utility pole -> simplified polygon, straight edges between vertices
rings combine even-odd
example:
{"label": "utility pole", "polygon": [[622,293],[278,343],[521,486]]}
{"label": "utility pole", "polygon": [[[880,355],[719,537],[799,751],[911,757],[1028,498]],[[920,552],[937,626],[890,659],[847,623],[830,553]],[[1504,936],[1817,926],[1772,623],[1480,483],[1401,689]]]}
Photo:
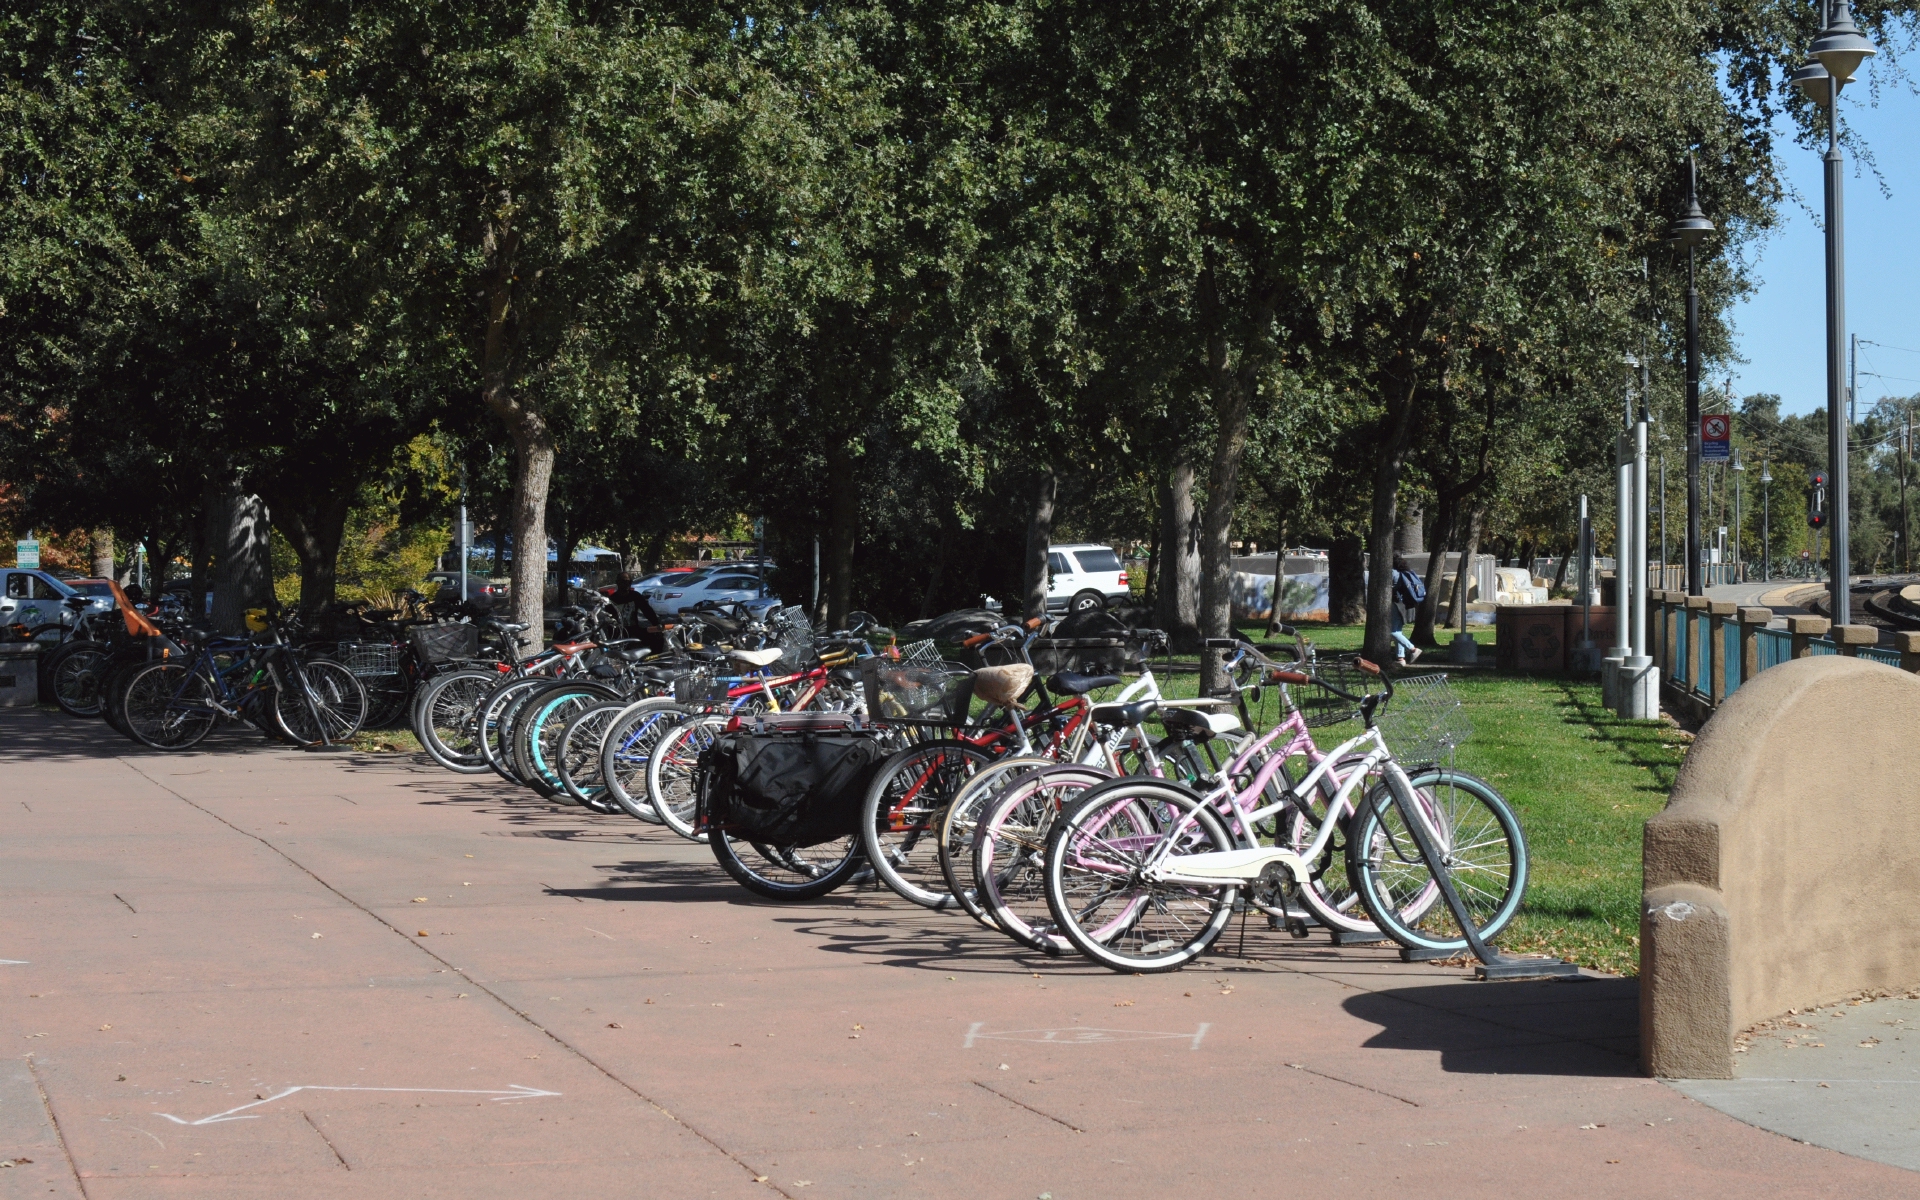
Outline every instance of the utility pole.
{"label": "utility pole", "polygon": [[1912,453],[1912,409],[1908,407],[1905,414],[1905,434],[1902,440],[1899,465],[1900,475],[1902,522],[1903,573],[1912,573],[1912,556],[1907,491],[1907,475]]}
{"label": "utility pole", "polygon": [[1666,523],[1667,507],[1667,483],[1664,452],[1659,457],[1660,501],[1659,529],[1660,533],[1660,577],[1663,590],[1671,590],[1667,575],[1667,553],[1668,547]]}

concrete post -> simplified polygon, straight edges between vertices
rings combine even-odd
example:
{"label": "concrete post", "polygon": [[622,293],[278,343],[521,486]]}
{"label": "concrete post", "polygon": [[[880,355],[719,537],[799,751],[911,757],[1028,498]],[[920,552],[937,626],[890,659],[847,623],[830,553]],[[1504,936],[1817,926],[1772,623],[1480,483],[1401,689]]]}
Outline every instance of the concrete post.
{"label": "concrete post", "polygon": [[1678,628],[1679,614],[1684,611],[1684,593],[1677,594],[1668,589],[1661,613],[1661,640],[1663,647],[1661,669],[1668,679],[1676,678],[1678,670]]}
{"label": "concrete post", "polygon": [[1701,666],[1701,638],[1698,621],[1695,614],[1707,609],[1709,602],[1705,596],[1689,595],[1685,601],[1685,607],[1680,619],[1685,622],[1684,637],[1684,659],[1682,667],[1686,684],[1695,691],[1699,691],[1702,673],[1706,669]]}
{"label": "concrete post", "polygon": [[1772,617],[1771,609],[1764,607],[1743,607],[1738,610],[1741,653],[1740,681],[1744,685],[1761,671],[1758,631],[1770,625]]}
{"label": "concrete post", "polygon": [[1856,625],[1840,625],[1832,628],[1830,633],[1841,654],[1851,657],[1858,657],[1860,648],[1878,645],[1878,629],[1872,626]]}
{"label": "concrete post", "polygon": [[1649,617],[1653,627],[1649,632],[1648,652],[1656,666],[1665,671],[1664,643],[1665,590],[1649,588],[1648,595],[1650,608]]}
{"label": "concrete post", "polygon": [[1714,706],[1718,707],[1725,699],[1727,693],[1726,682],[1726,646],[1725,631],[1726,619],[1735,615],[1737,605],[1728,601],[1709,601],[1707,607],[1709,615],[1709,695]]}
{"label": "concrete post", "polygon": [[1812,657],[1811,644],[1812,639],[1825,635],[1832,624],[1827,618],[1812,616],[1788,616],[1787,621],[1791,638],[1791,656],[1796,659]]}
{"label": "concrete post", "polygon": [[1911,672],[1920,673],[1920,632],[1904,631],[1894,633],[1895,644],[1901,655],[1901,669]]}

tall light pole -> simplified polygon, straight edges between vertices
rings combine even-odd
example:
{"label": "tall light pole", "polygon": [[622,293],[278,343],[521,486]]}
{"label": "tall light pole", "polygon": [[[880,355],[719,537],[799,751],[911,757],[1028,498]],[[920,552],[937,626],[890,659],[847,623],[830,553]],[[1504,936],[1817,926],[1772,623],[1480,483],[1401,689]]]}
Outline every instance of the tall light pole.
{"label": "tall light pole", "polygon": [[[1732,538],[1733,554],[1733,561],[1736,566],[1743,562],[1741,541],[1743,528],[1742,513],[1742,488],[1746,467],[1737,448],[1733,452],[1731,469],[1735,474],[1734,509],[1734,517]],[[1745,572],[1735,572],[1743,576]]]}
{"label": "tall light pole", "polygon": [[1875,47],[1860,33],[1851,16],[1849,0],[1828,3],[1826,26],[1810,48],[1814,60],[1796,71],[1790,79],[1814,103],[1825,107],[1830,138],[1824,155],[1826,280],[1827,394],[1831,485],[1830,588],[1830,615],[1835,624],[1850,623],[1849,428],[1846,411],[1845,309],[1842,158],[1838,141],[1837,96],[1864,60],[1876,53]]}
{"label": "tall light pole", "polygon": [[1763,457],[1763,466],[1760,482],[1763,486],[1763,524],[1762,545],[1763,561],[1762,568],[1763,580],[1771,581],[1770,546],[1770,495],[1772,479],[1769,460]]}
{"label": "tall light pole", "polygon": [[1695,159],[1689,152],[1686,165],[1686,201],[1680,215],[1668,226],[1667,241],[1687,247],[1688,283],[1686,302],[1686,411],[1687,433],[1687,524],[1685,544],[1686,590],[1689,596],[1703,595],[1700,496],[1701,433],[1700,429],[1699,296],[1697,288],[1695,248],[1716,230],[1713,224],[1703,213],[1697,201]]}

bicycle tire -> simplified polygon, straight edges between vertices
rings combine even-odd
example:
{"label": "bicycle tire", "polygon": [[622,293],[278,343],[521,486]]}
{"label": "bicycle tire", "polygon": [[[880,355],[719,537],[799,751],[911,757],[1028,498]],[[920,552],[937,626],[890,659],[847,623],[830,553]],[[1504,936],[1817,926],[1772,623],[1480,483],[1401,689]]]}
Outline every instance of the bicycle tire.
{"label": "bicycle tire", "polygon": [[1045,853],[1050,830],[1058,814],[1083,793],[1115,778],[1109,770],[1082,764],[1059,764],[1024,774],[1003,789],[977,823],[971,850],[972,876],[978,902],[995,928],[1020,944],[1055,957],[1075,948],[1055,927],[1044,886]]}
{"label": "bicycle tire", "polygon": [[731,718],[726,714],[702,714],[678,724],[658,740],[649,759],[646,773],[648,798],[663,823],[681,837],[696,841],[705,839],[707,834],[694,826],[695,800],[692,777],[699,755],[718,738]]}
{"label": "bicycle tire", "polygon": [[564,790],[576,802],[595,811],[612,814],[623,810],[607,796],[600,770],[601,746],[609,725],[615,717],[630,705],[627,700],[610,700],[593,705],[571,716],[561,734],[557,754],[556,773]]}
{"label": "bicycle tire", "polygon": [[218,711],[213,706],[213,689],[204,676],[180,663],[162,661],[143,665],[130,676],[125,690],[124,703],[129,736],[139,743],[158,750],[184,750],[202,741],[218,721]]}
{"label": "bicycle tire", "polygon": [[[859,837],[851,835],[818,846],[783,848],[755,846],[756,852],[764,865],[754,864],[743,858],[736,849],[743,843],[718,832],[702,831],[719,867],[744,888],[764,898],[784,902],[803,902],[823,897],[855,878],[863,865]],[[803,855],[805,866],[792,865],[796,857]]]}
{"label": "bicycle tire", "polygon": [[482,774],[489,769],[479,747],[476,726],[479,707],[503,679],[498,672],[475,669],[463,669],[435,677],[423,688],[415,706],[413,729],[416,737],[431,758],[445,769],[462,774]]}
{"label": "bicycle tire", "polygon": [[577,803],[559,780],[556,762],[560,737],[574,714],[595,702],[616,700],[620,697],[613,689],[601,684],[575,682],[560,685],[539,694],[525,706],[516,737],[515,750],[520,759],[519,768],[531,787],[545,796],[565,798],[568,803]]}
{"label": "bicycle tire", "polygon": [[651,824],[664,824],[648,796],[646,784],[647,767],[659,740],[677,724],[693,716],[693,710],[663,696],[635,702],[614,717],[601,743],[600,773],[608,798],[630,816]]}
{"label": "bicycle tire", "polygon": [[112,659],[112,650],[103,643],[88,641],[72,641],[58,648],[42,660],[41,670],[48,679],[52,700],[63,711],[78,718],[100,716],[104,701],[103,690],[105,673]]}
{"label": "bicycle tire", "polygon": [[1489,783],[1465,773],[1442,768],[1425,768],[1410,778],[1390,771],[1359,806],[1347,845],[1347,871],[1378,928],[1403,946],[1424,951],[1464,952],[1470,947],[1449,905],[1442,902],[1429,903],[1415,920],[1402,920],[1402,896],[1437,887],[1388,790],[1411,786],[1410,802],[1420,805],[1445,857],[1452,880],[1481,940],[1491,942],[1511,922],[1525,894],[1530,864],[1524,836],[1509,805]]}
{"label": "bicycle tire", "polygon": [[[347,743],[361,728],[367,712],[367,697],[361,682],[344,665],[328,660],[318,659],[300,664],[298,672],[283,668],[275,673],[278,685],[272,699],[272,715],[289,741],[298,746]],[[307,689],[300,686],[299,674],[306,676]]]}
{"label": "bicycle tire", "polygon": [[1209,806],[1185,788],[1126,776],[1090,790],[1056,819],[1046,850],[1044,877],[1047,899],[1058,929],[1076,949],[1099,964],[1122,973],[1156,973],[1178,969],[1207,951],[1231,918],[1238,885],[1198,886],[1152,882],[1141,878],[1138,871],[1148,854],[1170,839],[1183,854],[1234,849],[1234,842]]}
{"label": "bicycle tire", "polygon": [[983,767],[960,789],[941,820],[937,850],[943,880],[964,911],[987,928],[998,929],[977,899],[972,877],[972,854],[973,836],[982,808],[1023,772],[1056,765],[1056,760],[1037,754],[1001,758]]}
{"label": "bicycle tire", "polygon": [[556,680],[545,675],[513,678],[497,685],[492,694],[483,701],[476,720],[477,744],[488,768],[509,782],[518,783],[507,760],[507,752],[518,705],[536,691],[552,685]]}
{"label": "bicycle tire", "polygon": [[934,738],[898,751],[883,762],[863,798],[860,822],[861,837],[866,856],[879,880],[904,899],[937,911],[959,905],[953,893],[943,890],[945,881],[938,864],[938,828],[947,806],[974,771],[994,760],[990,753],[965,742]]}

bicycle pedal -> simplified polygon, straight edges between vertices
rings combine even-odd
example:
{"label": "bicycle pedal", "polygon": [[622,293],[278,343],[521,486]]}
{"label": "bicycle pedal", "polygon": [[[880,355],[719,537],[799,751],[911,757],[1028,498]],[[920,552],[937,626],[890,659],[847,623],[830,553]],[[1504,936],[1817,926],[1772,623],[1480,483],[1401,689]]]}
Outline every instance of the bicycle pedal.
{"label": "bicycle pedal", "polygon": [[1289,917],[1286,922],[1286,928],[1292,938],[1296,940],[1307,939],[1310,935],[1309,929],[1304,921],[1298,918]]}

